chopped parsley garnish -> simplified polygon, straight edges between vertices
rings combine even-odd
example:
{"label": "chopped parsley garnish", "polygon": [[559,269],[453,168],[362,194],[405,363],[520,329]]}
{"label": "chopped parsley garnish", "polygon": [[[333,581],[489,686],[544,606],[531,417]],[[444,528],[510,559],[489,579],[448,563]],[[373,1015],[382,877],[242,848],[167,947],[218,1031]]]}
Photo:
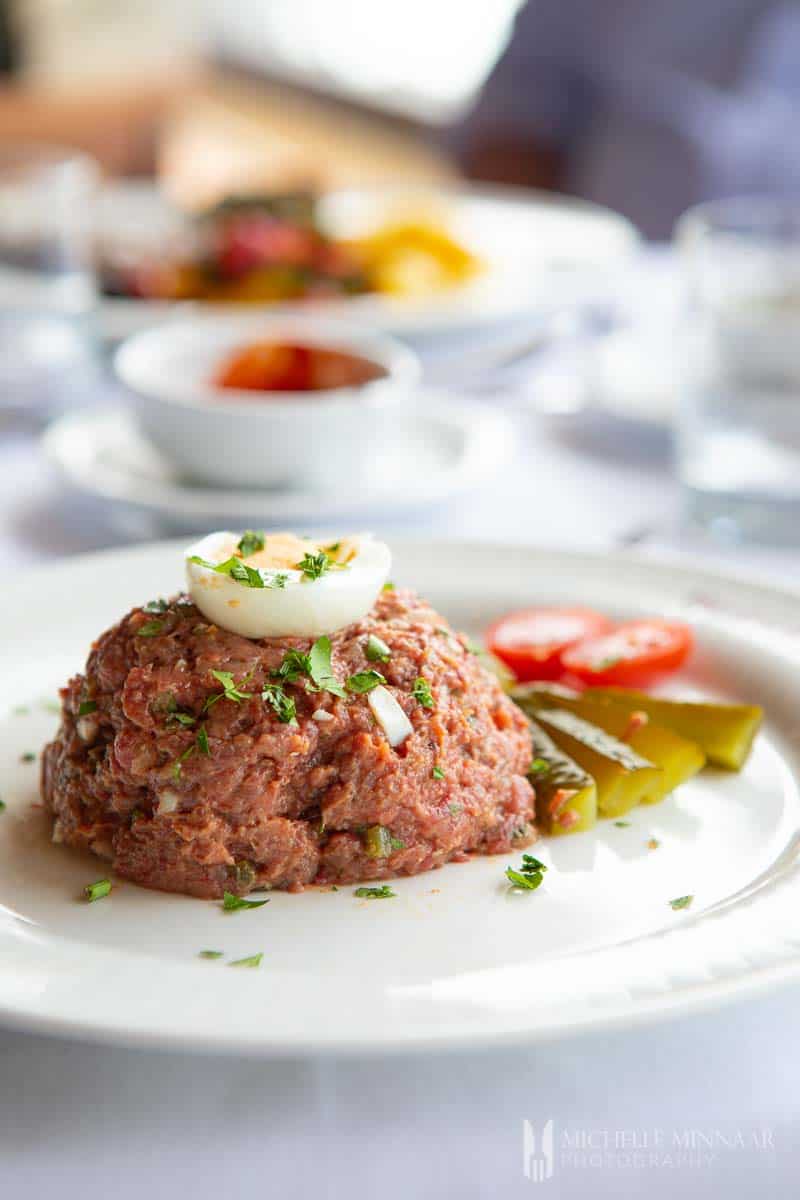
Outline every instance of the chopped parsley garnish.
{"label": "chopped parsley garnish", "polygon": [[543,874],[547,869],[546,865],[532,855],[523,853],[521,866],[518,871],[508,866],[505,872],[506,876],[513,888],[521,890],[530,891],[537,889],[543,881]]}
{"label": "chopped parsley garnish", "polygon": [[295,701],[291,697],[287,696],[282,686],[276,683],[265,685],[262,691],[262,699],[271,706],[279,721],[286,724],[297,725]]}
{"label": "chopped parsley garnish", "polygon": [[211,752],[209,744],[207,732],[205,726],[201,726],[197,733],[196,740],[196,744],[199,751],[206,756],[211,757]]}
{"label": "chopped parsley garnish", "polygon": [[198,953],[198,957],[203,959],[214,960],[224,957],[224,952],[215,950],[203,950]]}
{"label": "chopped parsley garnish", "polygon": [[377,670],[372,669],[367,671],[354,674],[347,679],[346,684],[347,690],[356,694],[363,694],[371,691],[380,684],[385,684],[387,679]]}
{"label": "chopped parsley garnish", "polygon": [[255,668],[245,676],[240,685],[236,685],[233,674],[229,672],[212,669],[211,673],[214,677],[223,687],[223,691],[208,697],[204,705],[204,711],[208,711],[217,701],[223,698],[235,703],[252,698],[252,694],[241,690],[253,675]]}
{"label": "chopped parsley garnish", "polygon": [[84,889],[84,894],[88,902],[93,902],[108,895],[112,889],[112,885],[110,879],[104,878],[86,886]]}
{"label": "chopped parsley garnish", "polygon": [[367,659],[372,662],[380,662],[384,663],[389,661],[391,657],[391,649],[384,641],[372,633],[368,638],[365,649],[365,654]]}
{"label": "chopped parsley garnish", "polygon": [[164,626],[164,622],[159,620],[153,620],[143,623],[136,632],[137,636],[146,637],[154,637],[158,636],[162,633]]}
{"label": "chopped parsley garnish", "polygon": [[686,909],[690,907],[694,897],[690,894],[673,899],[669,901],[670,907],[675,911]]}
{"label": "chopped parsley garnish", "polygon": [[238,556],[233,556],[221,563],[215,563],[196,555],[190,556],[189,561],[218,573],[226,575],[247,587],[262,589],[267,587],[278,588],[284,588],[287,577],[284,573],[273,576],[268,583],[258,569],[246,565]]}
{"label": "chopped parsley garnish", "polygon": [[392,898],[396,898],[396,893],[394,893],[388,885],[368,887],[364,886],[356,888],[353,895],[358,898],[375,899]]}
{"label": "chopped parsley garnish", "polygon": [[78,711],[78,716],[81,717],[88,715],[96,711],[98,706],[96,702],[92,700],[88,700],[80,703]]}
{"label": "chopped parsley garnish", "polygon": [[532,761],[528,770],[528,774],[533,775],[544,774],[550,770],[550,765],[546,759],[538,757]]}
{"label": "chopped parsley garnish", "polygon": [[333,674],[331,662],[331,642],[327,636],[322,636],[314,642],[309,653],[309,673],[314,684],[320,689],[344,698],[345,692]]}
{"label": "chopped parsley garnish", "polygon": [[434,779],[441,780],[445,778],[445,773],[443,769],[439,766],[435,765],[432,770],[431,774]]}
{"label": "chopped parsley garnish", "polygon": [[428,708],[435,708],[434,701],[428,681],[423,677],[420,676],[415,679],[412,689],[412,695],[421,706]]}
{"label": "chopped parsley garnish", "polygon": [[255,553],[263,550],[265,546],[265,535],[263,531],[257,531],[247,530],[243,534],[237,545],[237,549],[242,557],[248,557]]}
{"label": "chopped parsley garnish", "polygon": [[371,858],[386,858],[395,850],[403,849],[406,845],[403,841],[395,837],[388,828],[378,825],[374,825],[367,828],[364,834],[364,843],[365,853]]}
{"label": "chopped parsley garnish", "polygon": [[341,542],[337,541],[328,545],[324,547],[325,551],[331,556],[337,554],[341,547]]}
{"label": "chopped parsley garnish", "polygon": [[196,718],[191,714],[176,710],[175,712],[170,712],[167,718],[167,722],[175,721],[185,727],[189,727],[195,724]]}
{"label": "chopped parsley garnish", "polygon": [[382,587],[382,592],[391,592],[395,590],[395,584],[391,581],[386,581]]}
{"label": "chopped parsley garnish", "polygon": [[621,828],[627,828],[631,826],[631,822],[623,820],[615,820],[614,823],[615,826]]}
{"label": "chopped parsley garnish", "polygon": [[240,897],[228,891],[224,891],[223,896],[223,906],[224,911],[233,911],[259,908],[269,902],[268,899],[253,901]]}
{"label": "chopped parsley garnish", "polygon": [[6,803],[1,798],[0,800],[0,813],[4,812],[6,809]]}
{"label": "chopped parsley garnish", "polygon": [[295,683],[304,676],[310,679],[313,686],[308,690],[317,691],[326,691],[343,698],[346,693],[333,674],[331,662],[331,641],[326,635],[316,640],[307,654],[292,648],[286,652],[279,668],[273,673],[273,677],[284,680],[289,683]]}
{"label": "chopped parsley garnish", "polygon": [[331,559],[323,550],[315,555],[307,552],[299,563],[296,564],[296,569],[300,570],[305,577],[312,580],[318,579],[328,571],[331,567]]}
{"label": "chopped parsley garnish", "polygon": [[24,752],[20,757],[21,762],[26,763],[31,763],[35,762],[37,757],[35,753],[31,752]]}
{"label": "chopped parsley garnish", "polygon": [[282,679],[289,683],[296,683],[302,676],[311,676],[311,668],[310,655],[295,649],[289,649],[285,653],[282,661],[278,669],[272,673],[273,677]]}
{"label": "chopped parsley garnish", "polygon": [[172,771],[173,778],[178,779],[180,778],[182,771],[183,763],[191,756],[196,746],[193,744],[186,749],[173,764]]}
{"label": "chopped parsley garnish", "polygon": [[231,961],[228,965],[234,967],[256,968],[260,966],[263,958],[263,952],[258,953],[241,959]]}
{"label": "chopped parsley garnish", "polygon": [[150,614],[164,613],[164,612],[168,611],[169,604],[164,598],[160,598],[147,602],[143,607],[143,611]]}

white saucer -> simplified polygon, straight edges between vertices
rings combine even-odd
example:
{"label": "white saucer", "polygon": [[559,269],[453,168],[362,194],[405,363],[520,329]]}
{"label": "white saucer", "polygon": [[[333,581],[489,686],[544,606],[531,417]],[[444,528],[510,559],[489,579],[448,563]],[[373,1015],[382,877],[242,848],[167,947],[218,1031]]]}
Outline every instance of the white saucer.
{"label": "white saucer", "polygon": [[429,391],[398,414],[396,433],[385,453],[367,461],[363,479],[344,478],[336,492],[303,490],[227,490],[189,482],[147,442],[130,414],[122,408],[80,411],[58,419],[42,438],[45,452],[67,482],[80,491],[117,506],[159,517],[166,525],[181,531],[205,530],[229,523],[249,524],[320,520],[423,508],[448,499],[475,486],[493,475],[512,452],[512,427],[506,415],[478,402],[464,402]]}

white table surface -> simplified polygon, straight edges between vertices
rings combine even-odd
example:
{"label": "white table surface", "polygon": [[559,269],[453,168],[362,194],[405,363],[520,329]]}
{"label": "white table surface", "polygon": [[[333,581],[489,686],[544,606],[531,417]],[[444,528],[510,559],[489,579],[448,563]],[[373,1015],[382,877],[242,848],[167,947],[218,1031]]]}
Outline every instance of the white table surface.
{"label": "white table surface", "polygon": [[[372,1197],[394,1200],[537,1195],[623,1197],[795,1197],[800,1187],[800,987],[786,987],[777,993],[730,1004],[716,1012],[624,1032],[564,1040],[528,1051],[366,1061],[253,1061],[147,1053],[83,1045],[0,1031],[0,1197],[54,1197],[64,1200],[106,1195],[123,1200],[184,1194],[194,1197]],[[718,552],[675,531],[679,499],[661,439],[623,434],[617,428],[520,417],[519,455],[514,465],[481,491],[422,519],[381,526],[381,532],[485,538],[602,548],[649,532],[636,553],[686,555],[799,585],[800,557],[772,552]],[[41,459],[34,434],[9,427],[0,433],[0,556],[8,573],[30,563],[108,545],[121,537],[106,515],[65,496]],[[522,1174],[524,1119],[539,1132],[552,1118],[557,1146],[552,1179],[536,1184]],[[593,1152],[573,1149],[590,1138]]]}

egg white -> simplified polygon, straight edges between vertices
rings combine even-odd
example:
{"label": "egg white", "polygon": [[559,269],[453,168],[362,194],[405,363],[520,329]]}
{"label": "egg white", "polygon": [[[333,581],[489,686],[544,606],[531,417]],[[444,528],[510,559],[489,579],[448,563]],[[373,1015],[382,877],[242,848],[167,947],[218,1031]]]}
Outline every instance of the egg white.
{"label": "egg white", "polygon": [[[251,587],[190,560],[194,556],[216,564],[228,559],[240,536],[225,530],[208,535],[186,550],[186,570],[189,594],[198,608],[209,621],[222,628],[249,638],[292,636],[314,638],[334,632],[362,618],[371,609],[387,578],[391,565],[391,555],[388,547],[368,534],[349,536],[345,541],[356,550],[344,566],[334,566],[317,579],[310,579],[294,567],[257,567],[265,583],[265,588]],[[286,577],[284,587],[270,586],[278,574]],[[317,543],[309,541],[307,546],[312,553],[317,549]],[[244,564],[256,565],[244,557]]]}

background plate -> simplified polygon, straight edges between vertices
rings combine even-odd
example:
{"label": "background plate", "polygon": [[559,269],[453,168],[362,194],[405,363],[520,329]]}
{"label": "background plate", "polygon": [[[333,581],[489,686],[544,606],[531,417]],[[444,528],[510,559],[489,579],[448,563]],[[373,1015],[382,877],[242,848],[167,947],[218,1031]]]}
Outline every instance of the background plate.
{"label": "background plate", "polygon": [[[129,607],[181,585],[181,544],[167,544],[85,557],[6,579],[0,598],[3,675],[0,685],[0,788],[8,806],[0,819],[0,1018],[10,1025],[126,1043],[267,1054],[512,1044],[686,1009],[800,973],[796,852],[800,815],[796,745],[799,643],[794,629],[797,597],[700,572],[619,557],[550,553],[516,547],[400,543],[392,573],[397,582],[414,584],[458,624],[476,634],[502,611],[529,602],[580,600],[618,614],[667,613],[692,620],[700,647],[679,688],[764,703],[770,720],[741,776],[708,771],[658,807],[635,810],[626,829],[604,821],[595,832],[540,844],[539,854],[551,868],[537,893],[510,893],[502,872],[513,856],[480,859],[395,883],[396,900],[358,901],[351,887],[292,895],[275,893],[259,911],[224,914],[218,903],[153,893],[120,881],[110,898],[89,906],[78,899],[83,886],[106,871],[99,861],[52,844],[37,799],[37,767],[20,756],[39,750],[57,723],[47,705],[70,672],[80,668],[91,639]],[[221,949],[227,960],[264,951],[260,970],[236,970],[195,957],[202,948]],[[690,892],[696,898],[689,911],[673,912],[668,900]]]}
{"label": "background plate", "polygon": [[[453,235],[484,260],[487,269],[468,285],[419,299],[366,296],[324,303],[325,315],[359,321],[381,330],[413,336],[456,331],[503,320],[526,312],[545,313],[586,296],[608,267],[625,259],[639,244],[639,235],[628,220],[607,209],[576,199],[520,189],[464,186],[460,188],[411,190],[396,188],[350,189],[328,193],[321,200],[321,218],[332,233],[349,237],[389,218],[410,204],[440,215]],[[158,192],[147,184],[114,184],[106,187],[100,199],[98,229],[102,245],[160,247],[181,224]],[[107,298],[101,303],[101,331],[106,338],[117,339],[174,313],[177,306],[160,302]],[[309,305],[270,305],[269,312],[283,315],[309,311]]]}

